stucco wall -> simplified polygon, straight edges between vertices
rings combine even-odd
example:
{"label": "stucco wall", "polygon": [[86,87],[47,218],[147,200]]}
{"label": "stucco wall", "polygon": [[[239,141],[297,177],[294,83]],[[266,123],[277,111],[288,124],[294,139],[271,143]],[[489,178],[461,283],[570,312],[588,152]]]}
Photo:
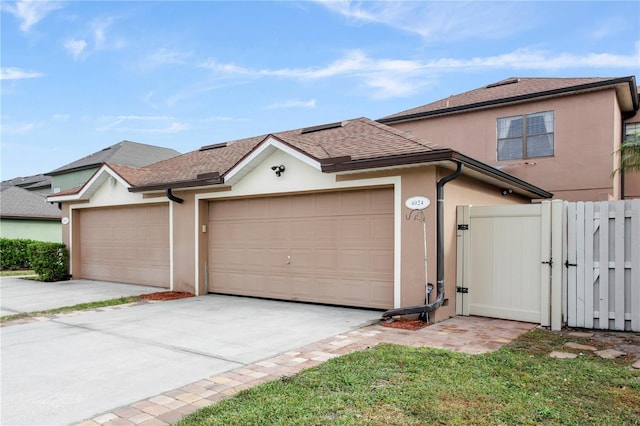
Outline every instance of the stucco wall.
{"label": "stucco wall", "polygon": [[[620,129],[621,118],[614,89],[569,96],[440,117],[394,124],[393,126],[435,143],[455,149],[478,160],[498,167],[502,170],[553,193],[563,194],[555,197],[572,201],[583,200],[605,200],[615,197],[614,179],[611,175],[613,170],[613,153],[621,138]],[[555,111],[554,156],[524,160],[497,161],[497,118],[534,113],[544,111]]]}
{"label": "stucco wall", "polygon": [[[436,181],[453,170],[432,166],[417,166],[362,173],[355,173],[338,176],[324,173],[291,157],[276,153],[254,168],[232,188],[205,188],[197,190],[173,190],[174,195],[183,199],[184,203],[169,202],[171,258],[170,257],[172,290],[206,294],[207,231],[202,227],[208,223],[208,201],[225,198],[271,195],[387,186],[394,188],[394,307],[424,304],[425,292],[424,244],[422,222],[405,218],[410,211],[404,204],[407,198],[418,195],[431,199],[431,206],[425,210],[427,231],[428,282],[436,285],[436,264],[437,260],[436,241]],[[528,203],[528,199],[514,195],[503,197],[498,187],[486,184],[463,175],[445,186],[445,276],[447,305],[437,310],[432,318],[439,321],[455,314],[456,228],[456,206],[464,204],[489,205]],[[83,201],[63,204],[62,216],[70,219],[70,223],[63,226],[64,241],[71,244],[73,274],[78,274],[78,233],[72,230],[78,228],[82,209],[157,202],[166,200],[163,194],[148,196],[130,193],[121,184],[107,179],[96,190],[89,201]],[[288,170],[278,180],[269,166],[284,163]],[[430,300],[436,299],[435,290]]]}
{"label": "stucco wall", "polygon": [[98,167],[90,169],[84,170],[52,176],[51,187],[51,192],[58,191],[63,191],[69,189],[74,188],[83,184],[98,170]]}
{"label": "stucco wall", "polygon": [[48,242],[62,242],[62,230],[60,220],[12,219],[0,219],[0,237],[12,239],[29,239]]}

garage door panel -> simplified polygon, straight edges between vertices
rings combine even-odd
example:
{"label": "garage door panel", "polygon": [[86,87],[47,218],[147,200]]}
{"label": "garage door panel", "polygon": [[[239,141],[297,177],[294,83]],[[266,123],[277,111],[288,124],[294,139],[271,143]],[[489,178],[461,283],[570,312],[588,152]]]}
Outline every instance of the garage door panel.
{"label": "garage door panel", "polygon": [[365,250],[342,250],[340,258],[340,272],[350,273],[365,274],[370,269],[369,254],[368,250],[364,249]]}
{"label": "garage door panel", "polygon": [[75,230],[79,233],[79,277],[90,279],[148,285],[169,288],[169,218],[168,205],[151,205],[143,206],[81,210],[79,224]]}
{"label": "garage door panel", "polygon": [[[211,201],[209,208],[209,258],[210,274],[209,291],[214,292],[377,308],[389,308],[393,306],[393,228],[393,189],[376,189],[239,200]],[[239,205],[261,214],[238,216]],[[242,259],[235,253],[228,253],[243,248],[245,253]],[[383,206],[371,205],[379,200],[390,204]]]}

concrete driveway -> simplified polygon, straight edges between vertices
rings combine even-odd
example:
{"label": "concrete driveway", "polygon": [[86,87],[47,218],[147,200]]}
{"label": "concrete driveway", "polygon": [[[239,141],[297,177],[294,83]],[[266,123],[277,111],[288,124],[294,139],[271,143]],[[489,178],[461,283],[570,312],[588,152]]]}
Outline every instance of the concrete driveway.
{"label": "concrete driveway", "polygon": [[242,366],[354,329],[379,319],[381,312],[375,311],[215,295],[170,301],[145,303],[97,311],[88,311],[21,324],[10,324],[0,328],[2,362],[1,367],[2,394],[0,423],[13,425],[28,424],[67,424],[80,421],[107,410],[134,402]]}
{"label": "concrete driveway", "polygon": [[165,290],[155,287],[115,283],[110,283],[88,280],[76,280],[48,283],[14,277],[0,277],[0,316],[10,315],[25,312],[33,312],[90,302],[106,300],[161,291]]}

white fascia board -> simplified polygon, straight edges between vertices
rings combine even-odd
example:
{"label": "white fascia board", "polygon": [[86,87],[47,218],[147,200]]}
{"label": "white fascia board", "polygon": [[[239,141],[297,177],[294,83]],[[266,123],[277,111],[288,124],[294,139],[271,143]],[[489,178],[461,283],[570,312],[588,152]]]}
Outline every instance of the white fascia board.
{"label": "white fascia board", "polygon": [[57,196],[54,194],[47,196],[48,201],[53,202],[61,202],[68,201],[85,200],[90,198],[92,194],[96,191],[98,187],[104,183],[108,177],[112,177],[124,187],[128,189],[132,186],[122,178],[107,165],[105,164],[85,183],[80,191],[76,194]]}
{"label": "white fascia board", "polygon": [[239,163],[227,172],[224,176],[225,184],[233,184],[233,182],[238,180],[252,170],[256,166],[261,163],[260,159],[269,155],[276,149],[280,150],[305,163],[318,170],[321,170],[321,163],[310,157],[270,136],[258,147]]}

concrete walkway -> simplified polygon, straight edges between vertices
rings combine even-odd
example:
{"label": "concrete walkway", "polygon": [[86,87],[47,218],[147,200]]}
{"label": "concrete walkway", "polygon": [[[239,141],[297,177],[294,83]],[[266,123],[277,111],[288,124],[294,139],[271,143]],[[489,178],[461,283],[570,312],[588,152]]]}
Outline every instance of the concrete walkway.
{"label": "concrete walkway", "polygon": [[478,317],[456,317],[415,331],[410,331],[385,327],[378,324],[366,326],[356,330],[331,337],[227,372],[209,377],[171,391],[99,414],[78,424],[80,426],[96,426],[139,425],[150,426],[170,424],[201,408],[233,395],[241,390],[297,373],[302,370],[315,366],[334,357],[346,354],[385,342],[417,347],[428,347],[445,349],[472,354],[479,354],[495,350],[535,327],[535,324]]}

